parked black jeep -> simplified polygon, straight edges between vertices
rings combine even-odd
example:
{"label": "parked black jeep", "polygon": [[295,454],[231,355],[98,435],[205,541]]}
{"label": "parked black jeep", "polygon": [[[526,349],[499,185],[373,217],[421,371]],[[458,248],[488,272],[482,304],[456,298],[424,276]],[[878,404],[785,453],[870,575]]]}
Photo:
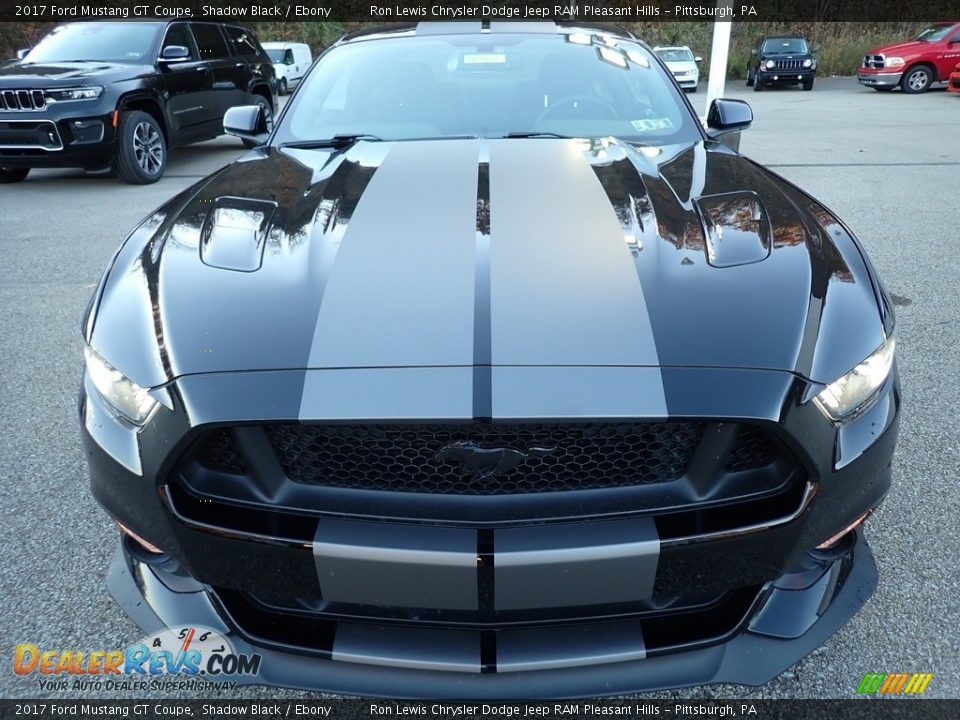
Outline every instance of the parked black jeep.
{"label": "parked black jeep", "polygon": [[76,22],[58,26],[18,61],[0,67],[0,182],[19,182],[35,167],[76,167],[92,170],[114,170],[126,182],[140,184],[156,182],[164,173],[169,148],[210,139],[223,133],[222,118],[227,109],[235,105],[260,104],[270,119],[276,106],[275,75],[270,60],[250,29],[216,22],[156,21]]}
{"label": "parked black jeep", "polygon": [[813,49],[804,37],[800,36],[763,37],[753,50],[747,64],[747,86],[753,86],[755,91],[762,91],[766,85],[787,85],[802,84],[803,89],[808,91],[813,89],[817,65]]}

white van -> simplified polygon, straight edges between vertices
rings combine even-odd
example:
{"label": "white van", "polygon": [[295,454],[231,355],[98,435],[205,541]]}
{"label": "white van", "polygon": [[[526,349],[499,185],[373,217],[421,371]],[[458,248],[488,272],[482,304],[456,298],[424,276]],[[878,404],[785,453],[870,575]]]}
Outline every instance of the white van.
{"label": "white van", "polygon": [[285,94],[299,83],[312,63],[312,56],[310,48],[307,44],[288,42],[263,42],[262,45],[273,63],[281,95]]}

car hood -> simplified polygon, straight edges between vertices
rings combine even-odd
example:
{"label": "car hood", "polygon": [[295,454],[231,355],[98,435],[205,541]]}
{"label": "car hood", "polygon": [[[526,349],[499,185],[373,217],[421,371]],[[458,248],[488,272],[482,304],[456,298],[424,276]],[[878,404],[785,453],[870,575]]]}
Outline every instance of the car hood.
{"label": "car hood", "polygon": [[882,343],[884,336],[878,301],[883,298],[855,241],[831,213],[783,180],[715,141],[665,147],[637,147],[613,141],[532,139],[361,142],[342,150],[257,149],[171,201],[144,222],[122,248],[101,286],[87,337],[107,360],[142,385],[155,386],[182,375],[245,370],[493,366],[728,367],[787,371],[821,381],[833,381]]}
{"label": "car hood", "polygon": [[867,54],[871,54],[896,55],[902,53],[908,54],[925,53],[930,51],[933,46],[931,43],[923,41],[908,41],[879,47],[869,50]]}
{"label": "car hood", "polygon": [[153,67],[127,64],[93,61],[82,61],[44,64],[14,63],[0,68],[0,86],[9,88],[22,87],[26,88],[67,87],[89,84],[90,80],[110,82],[137,77],[145,72],[154,72]]}
{"label": "car hood", "polygon": [[689,60],[684,61],[665,61],[666,66],[672,71],[676,72],[680,71],[685,72],[691,72],[697,70],[698,67],[695,61]]}

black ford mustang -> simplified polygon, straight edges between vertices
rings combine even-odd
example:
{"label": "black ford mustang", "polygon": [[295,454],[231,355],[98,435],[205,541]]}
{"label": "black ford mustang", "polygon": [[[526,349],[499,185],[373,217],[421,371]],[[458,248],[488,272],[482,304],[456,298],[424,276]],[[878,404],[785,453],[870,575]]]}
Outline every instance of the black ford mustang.
{"label": "black ford mustang", "polygon": [[241,652],[261,654],[259,674],[239,680],[367,695],[544,697],[606,694],[711,682],[764,683],[811,651],[850,618],[875,588],[877,570],[859,525],[888,491],[900,406],[891,304],[856,238],[825,206],[716,139],[753,119],[744,103],[715,101],[705,129],[656,55],[633,38],[584,27],[481,23],[390,28],[345,38],[322,56],[271,130],[257,107],[233,108],[224,121],[230,131],[263,144],[156,210],[123,243],[95,294],[83,326],[88,349],[80,408],[94,494],[123,530],[109,583],[116,600],[146,629],[189,624],[218,630]]}

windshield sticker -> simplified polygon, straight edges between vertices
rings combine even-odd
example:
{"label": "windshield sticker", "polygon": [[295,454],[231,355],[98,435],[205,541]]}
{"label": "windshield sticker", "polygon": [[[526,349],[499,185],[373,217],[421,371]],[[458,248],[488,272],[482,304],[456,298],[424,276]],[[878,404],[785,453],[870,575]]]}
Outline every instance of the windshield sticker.
{"label": "windshield sticker", "polygon": [[673,122],[668,118],[646,118],[631,121],[631,125],[638,131],[645,132],[653,132],[661,130],[670,129],[674,127]]}
{"label": "windshield sticker", "polygon": [[506,63],[506,55],[501,53],[476,53],[463,55],[463,64],[502,64]]}

